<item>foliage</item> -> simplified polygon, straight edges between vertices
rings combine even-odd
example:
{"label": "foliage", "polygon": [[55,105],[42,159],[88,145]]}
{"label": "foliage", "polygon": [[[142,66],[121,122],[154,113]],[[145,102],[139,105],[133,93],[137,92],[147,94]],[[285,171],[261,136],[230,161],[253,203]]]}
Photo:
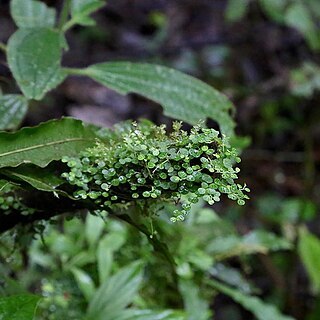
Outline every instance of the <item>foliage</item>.
{"label": "foliage", "polygon": [[211,205],[220,200],[221,194],[227,194],[230,199],[236,200],[239,205],[244,205],[244,199],[248,198],[242,191],[249,191],[249,189],[233,182],[237,177],[238,168],[233,169],[233,163],[241,161],[235,150],[228,147],[225,140],[218,137],[218,132],[212,129],[206,129],[199,127],[194,127],[189,134],[181,129],[181,123],[174,123],[174,131],[167,137],[164,126],[160,127],[145,123],[141,124],[135,124],[120,126],[107,137],[105,143],[98,142],[95,146],[83,152],[77,157],[65,157],[61,160],[67,163],[71,172],[62,173],[69,183],[76,186],[77,190],[73,194],[75,198],[85,199],[90,198],[103,209],[110,207],[115,211],[122,208],[127,210],[128,205],[135,203],[144,210],[154,211],[147,199],[151,199],[154,205],[168,201],[178,203],[180,198],[184,197],[182,206],[183,210],[175,210],[173,220],[184,220],[184,216],[189,212],[192,203],[197,203],[201,197]]}
{"label": "foliage", "polygon": [[23,319],[28,320],[32,320],[35,312],[36,306],[40,298],[36,296],[30,295],[16,295],[18,296],[4,297],[0,298],[0,314],[2,320],[19,320]]}
{"label": "foliage", "polygon": [[320,240],[314,235],[309,232],[306,229],[302,228],[300,230],[298,247],[299,253],[309,275],[313,288],[314,292],[319,293],[320,287],[320,279],[318,269],[319,271],[319,262],[320,244]]}
{"label": "foliage", "polygon": [[[309,319],[318,319],[316,300],[319,296],[319,243],[314,224],[309,224],[314,233],[309,232],[304,224],[313,221],[317,214],[316,190],[307,178],[316,178],[315,159],[317,153],[313,152],[312,129],[301,117],[306,108],[312,121],[317,122],[309,108],[319,89],[319,67],[312,60],[285,71],[287,90],[259,102],[256,145],[275,135],[280,142],[290,129],[306,140],[299,141],[299,152],[289,154],[289,161],[305,162],[305,181],[283,192],[279,185],[289,184],[280,168],[270,174],[270,183],[276,186],[278,194],[269,194],[258,185],[252,201],[243,209],[249,188],[238,183],[238,152],[232,146],[243,147],[245,140],[234,136],[233,105],[225,95],[199,80],[168,67],[141,62],[100,62],[81,68],[70,68],[62,64],[64,53],[69,50],[66,34],[73,26],[94,26],[93,13],[104,6],[104,0],[65,0],[60,12],[39,0],[10,0],[11,16],[18,29],[5,44],[0,45],[20,95],[10,85],[0,97],[0,129],[13,132],[0,132],[0,274],[0,319],[64,319],[105,319],[107,313],[109,320],[206,320],[222,316],[216,313],[216,304],[221,303],[220,293],[232,299],[224,301],[227,319],[241,319],[245,308],[257,319],[294,320],[280,311],[302,318],[295,310],[292,288],[303,270],[297,261],[301,260],[312,287],[307,293],[299,290],[308,296]],[[48,121],[37,126],[19,128],[29,110],[45,106],[36,101],[52,98],[51,92],[69,76],[85,76],[121,94],[136,93],[161,105],[165,115],[185,122],[173,122],[172,129],[143,120],[120,123],[112,129],[99,128],[71,118]],[[319,29],[317,25],[320,10],[318,1],[279,0],[229,0],[225,13],[228,21],[234,23],[255,12],[254,18],[271,21],[272,25],[297,29],[311,50],[317,51],[320,47]],[[256,98],[251,91],[258,95],[270,84],[249,88],[229,84],[220,74],[234,74],[223,66],[230,52],[230,47],[220,47],[219,67],[206,72],[210,83],[217,78],[231,96],[235,93],[248,103]],[[150,40],[148,48],[156,51],[168,30],[169,22],[162,13],[153,12],[150,17],[158,31],[156,39]],[[262,173],[253,166],[247,169],[247,179],[257,182]],[[215,121],[220,126],[221,133],[204,125],[206,119]],[[274,158],[273,144],[258,155]],[[215,204],[223,218],[209,207]],[[210,50],[201,50],[201,55],[210,56]],[[306,149],[301,161],[300,147]],[[227,314],[229,305],[235,313]],[[240,205],[236,207],[228,198]]]}
{"label": "foliage", "polygon": [[[306,2],[302,2],[298,0],[256,0],[252,2],[257,2],[266,15],[272,20],[278,23],[297,29],[304,37],[311,49],[319,51],[320,47],[320,33],[317,27],[316,18],[320,18],[319,3],[317,0],[311,0]],[[226,10],[226,17],[228,21],[235,22],[243,18],[248,11],[250,1],[246,0],[242,1],[232,0],[228,0],[228,6]]]}
{"label": "foliage", "polygon": [[[208,117],[218,122],[223,132],[229,135],[233,134],[234,123],[229,113],[233,108],[232,103],[222,94],[199,80],[169,68],[154,65],[129,63],[110,63],[94,65],[84,69],[78,69],[62,68],[61,63],[63,51],[67,46],[64,33],[75,24],[86,25],[91,25],[95,22],[88,16],[103,5],[102,1],[92,0],[79,2],[71,0],[71,19],[64,21],[65,15],[61,13],[62,24],[58,31],[55,27],[55,10],[47,7],[44,3],[34,0],[21,1],[15,0],[11,2],[12,15],[19,29],[9,39],[7,49],[7,57],[10,69],[21,90],[27,99],[41,100],[47,92],[53,89],[63,81],[68,74],[79,74],[91,77],[105,85],[122,93],[136,92],[154,100],[163,105],[166,115],[194,124],[200,119],[204,120]],[[194,108],[199,109],[198,114],[193,112]]]}

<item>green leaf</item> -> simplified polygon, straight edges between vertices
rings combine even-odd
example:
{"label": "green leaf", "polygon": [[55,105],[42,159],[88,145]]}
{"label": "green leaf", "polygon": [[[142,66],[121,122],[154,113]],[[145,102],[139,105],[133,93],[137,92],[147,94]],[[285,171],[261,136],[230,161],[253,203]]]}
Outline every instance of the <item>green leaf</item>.
{"label": "green leaf", "polygon": [[53,27],[55,23],[56,16],[56,12],[54,8],[50,8],[44,3],[39,1],[31,0],[11,0],[10,6],[11,12],[12,17],[19,28],[24,28],[47,27]]}
{"label": "green leaf", "polygon": [[26,98],[22,95],[8,94],[9,95],[0,96],[0,130],[7,130],[16,129],[20,124],[24,118],[27,112],[28,108],[28,102]]}
{"label": "green leaf", "polygon": [[320,289],[320,272],[319,274],[320,266],[320,239],[314,235],[310,233],[307,229],[301,228],[299,232],[298,252],[305,267],[310,279],[312,283],[313,288],[315,292],[319,293]]}
{"label": "green leaf", "polygon": [[302,3],[298,2],[293,2],[287,10],[285,14],[285,20],[288,25],[299,30],[303,34],[307,41],[310,47],[315,50],[320,50],[320,33],[316,25],[313,21],[312,15],[307,6]]}
{"label": "green leaf", "polygon": [[250,254],[261,253],[265,254],[271,251],[286,250],[292,247],[291,243],[285,239],[277,236],[272,233],[261,230],[255,230],[242,237],[236,235],[232,235],[223,237],[216,238],[209,244],[207,248],[208,252],[212,253],[216,259],[220,260],[235,256],[242,255],[246,255]]}
{"label": "green leaf", "polygon": [[82,121],[69,118],[64,118],[60,120],[53,120],[43,123],[38,126],[30,128],[24,128],[14,133],[10,133],[4,132],[0,133],[0,168],[7,167],[14,167],[24,163],[31,163],[39,166],[44,167],[54,160],[59,160],[64,156],[76,156],[81,151],[88,147],[92,146],[95,137],[91,130],[83,126]]}
{"label": "green leaf", "polygon": [[88,214],[86,218],[85,228],[85,232],[86,238],[88,242],[91,247],[95,245],[102,233],[105,225],[105,223],[101,217],[96,216],[89,214]]}
{"label": "green leaf", "polygon": [[287,1],[285,0],[259,0],[260,5],[267,15],[272,19],[277,22],[282,23],[284,22],[284,15],[285,9],[287,5]]}
{"label": "green leaf", "polygon": [[247,10],[248,12],[249,1],[247,0],[240,0],[242,1],[236,0],[228,0],[228,4],[225,13],[225,17],[228,22],[236,22],[240,20],[245,17]]}
{"label": "green leaf", "polygon": [[33,320],[34,316],[37,305],[40,299],[40,297],[33,295],[15,295],[17,296],[0,297],[0,320]]}
{"label": "green leaf", "polygon": [[11,184],[9,182],[3,179],[0,179],[0,192],[9,184]]}
{"label": "green leaf", "polygon": [[108,320],[117,320],[119,315],[133,300],[142,281],[142,266],[140,262],[136,262],[118,271],[115,275],[114,275],[106,280],[96,292],[92,298],[89,305],[86,319],[95,320],[105,320],[105,316],[108,315]]}
{"label": "green leaf", "polygon": [[166,115],[192,124],[196,124],[201,120],[210,118],[218,122],[223,133],[229,136],[233,134],[234,123],[229,113],[234,107],[227,97],[205,83],[197,79],[173,69],[162,66],[142,63],[116,62],[114,63],[104,63],[93,65],[85,69],[68,70],[69,72],[88,76],[100,83],[122,94],[126,94],[131,92],[140,94],[161,104]]}
{"label": "green leaf", "polygon": [[88,302],[89,302],[94,294],[95,290],[95,286],[93,281],[89,275],[80,269],[76,268],[72,268],[71,270],[80,289],[83,294]]}
{"label": "green leaf", "polygon": [[140,310],[128,309],[118,315],[116,320],[186,320],[186,317],[184,313],[180,311],[164,310],[160,311],[148,310]]}
{"label": "green leaf", "polygon": [[252,285],[242,274],[240,271],[235,268],[230,267],[225,265],[221,263],[216,263],[213,267],[209,269],[209,273],[217,279],[222,281],[227,284],[237,288],[243,292],[247,294],[250,294],[255,293],[260,291]]}
{"label": "green leaf", "polygon": [[2,169],[0,172],[9,178],[14,180],[14,182],[21,181],[25,182],[35,188],[41,191],[54,192],[62,192],[56,189],[56,188],[64,182],[64,180],[58,176],[53,170],[48,168],[44,169],[33,165],[20,165],[19,167]]}
{"label": "green leaf", "polygon": [[99,241],[97,252],[97,263],[99,278],[100,283],[102,283],[106,281],[110,274],[112,268],[113,258],[113,251],[109,248],[108,243],[108,241],[103,241],[106,239],[101,239],[103,240]]}
{"label": "green leaf", "polygon": [[88,16],[106,4],[104,1],[96,0],[72,0],[71,5],[71,13],[72,19],[65,25],[77,24],[85,26],[91,26],[95,24],[95,21],[91,18]]}
{"label": "green leaf", "polygon": [[13,34],[9,40],[7,50],[8,63],[13,75],[24,95],[29,99],[41,100],[47,92],[54,88],[64,80],[65,75],[60,66],[62,51],[62,45],[61,36],[57,31],[47,28],[32,28],[28,29],[20,29]]}
{"label": "green leaf", "polygon": [[253,296],[247,295],[237,290],[227,286],[219,282],[214,280],[210,280],[209,284],[217,290],[222,293],[230,297],[235,301],[239,303],[242,307],[251,312],[255,315],[256,319],[261,320],[294,320],[294,318],[288,316],[282,315],[276,307],[263,302],[263,301],[258,298]]}
{"label": "green leaf", "polygon": [[179,281],[179,289],[183,297],[185,308],[187,315],[187,320],[209,320],[212,315],[210,310],[209,305],[200,295],[200,291],[198,287],[192,282],[184,279]]}
{"label": "green leaf", "polygon": [[320,90],[320,69],[318,65],[314,63],[310,62],[304,62],[302,66],[296,69],[293,69],[290,73],[290,90],[294,95],[301,96],[304,98],[309,98],[313,96],[317,92]]}

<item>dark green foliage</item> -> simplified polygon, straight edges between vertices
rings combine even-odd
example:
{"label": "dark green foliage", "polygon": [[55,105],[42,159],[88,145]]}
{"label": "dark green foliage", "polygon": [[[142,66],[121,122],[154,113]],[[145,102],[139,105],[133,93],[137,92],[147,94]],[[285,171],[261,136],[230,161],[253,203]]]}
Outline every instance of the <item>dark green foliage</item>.
{"label": "dark green foliage", "polygon": [[227,194],[229,198],[236,201],[239,205],[243,205],[248,197],[242,191],[250,191],[246,187],[235,183],[239,169],[232,166],[240,160],[235,149],[229,147],[226,139],[219,137],[218,131],[197,126],[193,127],[189,133],[181,129],[181,123],[174,123],[172,133],[167,135],[165,126],[156,126],[145,122],[140,124],[135,123],[118,126],[109,136],[106,142],[98,142],[91,148],[81,153],[79,157],[64,157],[62,161],[66,163],[71,170],[62,175],[71,184],[78,187],[73,196],[79,199],[91,199],[102,208],[124,208],[134,203],[139,204],[143,207],[147,202],[156,203],[168,201],[182,204],[182,210],[175,210],[171,221],[184,220],[185,215],[190,211],[191,205],[202,199],[211,205],[219,201],[221,194]]}

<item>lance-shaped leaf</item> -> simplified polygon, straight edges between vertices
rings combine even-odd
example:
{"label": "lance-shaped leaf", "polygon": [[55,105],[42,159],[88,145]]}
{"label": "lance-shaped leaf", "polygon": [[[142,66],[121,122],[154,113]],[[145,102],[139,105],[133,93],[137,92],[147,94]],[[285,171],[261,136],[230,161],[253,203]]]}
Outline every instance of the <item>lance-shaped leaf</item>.
{"label": "lance-shaped leaf", "polygon": [[159,103],[163,106],[165,114],[171,117],[182,120],[191,124],[197,124],[199,120],[203,120],[209,118],[218,122],[223,133],[229,136],[233,134],[234,123],[229,113],[234,107],[227,97],[203,82],[197,79],[173,69],[162,66],[140,63],[116,62],[114,63],[102,63],[94,65],[82,70],[68,70],[72,73],[80,74],[88,76],[100,83],[122,94],[133,93],[137,93]]}
{"label": "lance-shaped leaf", "polygon": [[313,289],[318,294],[320,290],[320,273],[319,275],[320,262],[319,258],[320,252],[320,239],[311,233],[305,228],[301,228],[299,234],[298,252],[305,267],[308,275],[311,281]]}
{"label": "lance-shaped leaf", "polygon": [[265,303],[261,300],[255,296],[247,295],[237,290],[223,284],[215,280],[210,280],[210,285],[220,292],[230,297],[235,301],[239,303],[242,307],[254,314],[257,320],[294,320],[294,318],[281,314],[279,310],[273,305]]}
{"label": "lance-shaped leaf", "polygon": [[107,279],[98,289],[90,300],[86,319],[91,320],[102,320],[106,319],[106,315],[108,315],[108,319],[113,320],[119,319],[119,314],[131,303],[139,288],[143,279],[142,271],[143,271],[142,265],[140,262],[136,262],[125,267],[121,269],[115,274]]}
{"label": "lance-shaped leaf", "polygon": [[69,118],[64,118],[60,120],[54,120],[43,123],[38,126],[29,128],[24,128],[14,133],[10,133],[4,132],[0,133],[0,168],[5,167],[14,167],[24,163],[31,163],[39,166],[44,167],[54,160],[59,160],[64,156],[76,156],[82,150],[90,146],[94,143],[95,136],[91,130],[83,125],[81,121]]}
{"label": "lance-shaped leaf", "polygon": [[45,3],[39,1],[31,0],[11,0],[10,7],[11,11],[11,15],[15,22],[19,28],[24,28],[47,27],[53,27],[55,23],[56,13],[55,9],[47,7]]}
{"label": "lance-shaped leaf", "polygon": [[40,297],[32,295],[19,295],[15,296],[5,297],[0,297],[0,320],[30,320],[34,319],[35,310],[40,299]]}
{"label": "lance-shaped leaf", "polygon": [[9,40],[7,50],[8,63],[13,75],[24,95],[29,99],[41,100],[47,92],[54,88],[64,80],[65,75],[60,66],[62,51],[62,47],[63,43],[61,35],[56,31],[48,28],[29,28],[27,29],[21,29],[15,32]]}
{"label": "lance-shaped leaf", "polygon": [[28,109],[28,102],[25,97],[21,95],[10,94],[6,95],[0,97],[0,130],[8,130],[15,129],[19,126],[25,115]]}

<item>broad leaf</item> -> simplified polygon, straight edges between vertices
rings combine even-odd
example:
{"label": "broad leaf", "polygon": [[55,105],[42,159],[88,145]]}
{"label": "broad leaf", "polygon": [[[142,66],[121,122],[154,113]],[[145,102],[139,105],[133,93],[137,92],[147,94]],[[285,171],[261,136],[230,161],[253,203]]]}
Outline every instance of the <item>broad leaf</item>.
{"label": "broad leaf", "polygon": [[21,95],[10,94],[6,95],[0,97],[0,130],[8,130],[15,129],[19,126],[26,114],[28,109],[28,102],[25,97]]}
{"label": "broad leaf", "polygon": [[19,28],[24,28],[47,27],[53,27],[55,23],[56,13],[55,9],[47,7],[47,5],[41,1],[29,0],[11,0],[10,6],[11,12],[12,17]]}
{"label": "broad leaf", "polygon": [[119,314],[121,314],[125,308],[127,306],[131,303],[142,281],[142,270],[141,263],[136,262],[118,271],[118,272],[114,275],[106,280],[106,281],[97,291],[92,298],[89,305],[86,319],[95,320],[105,320],[105,316],[108,315],[108,320],[117,320]]}
{"label": "broad leaf", "polygon": [[16,295],[18,296],[0,297],[0,320],[33,320],[37,304],[41,298],[33,295]]}
{"label": "broad leaf", "polygon": [[320,266],[320,239],[306,230],[307,229],[301,229],[299,233],[298,251],[304,265],[312,283],[313,288],[316,292],[320,292],[320,272],[319,274]]}
{"label": "broad leaf", "polygon": [[70,22],[66,24],[68,24],[72,23],[73,24],[77,24],[87,26],[94,25],[95,21],[91,18],[88,16],[92,13],[100,8],[105,5],[105,2],[100,0],[72,0],[71,5],[71,14],[72,18]]}
{"label": "broad leaf", "polygon": [[218,122],[223,133],[229,136],[233,134],[234,123],[229,113],[233,108],[232,103],[222,94],[213,88],[201,81],[197,79],[173,69],[157,65],[139,63],[119,62],[113,63],[103,63],[94,65],[82,70],[72,70],[69,72],[88,76],[100,83],[122,94],[133,93],[137,93],[157,102],[163,106],[165,114],[171,117],[185,121],[191,124],[196,124],[201,120],[210,118]]}
{"label": "broad leaf", "polygon": [[35,127],[28,128],[24,128],[14,133],[8,133],[4,132],[0,133],[0,168],[7,167],[14,167],[24,163],[31,163],[39,166],[44,167],[54,160],[59,160],[64,156],[76,156],[82,150],[93,145],[95,137],[91,130],[83,126],[82,121],[69,118],[64,118],[60,120],[52,120]]}
{"label": "broad leaf", "polygon": [[41,100],[47,92],[54,88],[64,80],[65,75],[60,66],[62,51],[62,43],[61,36],[57,31],[47,28],[32,28],[28,29],[21,29],[15,32],[9,40],[7,49],[8,63],[13,75],[24,95],[29,99]]}
{"label": "broad leaf", "polygon": [[242,307],[251,312],[255,315],[256,319],[261,320],[294,320],[294,318],[288,316],[282,315],[276,307],[263,302],[263,301],[258,298],[253,296],[247,295],[237,290],[227,286],[219,282],[214,280],[210,280],[210,285],[220,292],[230,297],[235,301],[239,303]]}
{"label": "broad leaf", "polygon": [[65,182],[65,181],[56,174],[53,170],[48,168],[44,169],[38,167],[33,165],[20,165],[19,167],[2,169],[0,172],[7,177],[14,180],[15,183],[21,181],[25,182],[35,188],[42,191],[53,192],[62,192],[56,189],[60,185]]}

